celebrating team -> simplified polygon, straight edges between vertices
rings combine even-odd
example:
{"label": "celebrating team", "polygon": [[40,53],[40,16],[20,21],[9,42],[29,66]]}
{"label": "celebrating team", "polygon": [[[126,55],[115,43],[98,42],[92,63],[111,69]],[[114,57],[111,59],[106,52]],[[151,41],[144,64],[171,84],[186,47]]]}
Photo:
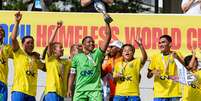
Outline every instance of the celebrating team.
{"label": "celebrating team", "polygon": [[[83,38],[81,45],[77,44],[73,45],[70,50],[70,59],[66,60],[62,59],[63,53],[64,52],[63,45],[59,42],[54,41],[58,30],[62,26],[62,22],[58,22],[55,31],[51,36],[46,48],[44,49],[43,56],[44,62],[40,59],[40,54],[34,51],[34,38],[31,36],[26,36],[22,38],[22,49],[17,39],[18,31],[18,27],[22,18],[22,14],[18,11],[15,15],[15,22],[14,29],[12,33],[12,45],[5,45],[3,42],[5,32],[1,26],[0,29],[0,101],[7,101],[7,94],[8,58],[12,58],[14,65],[14,79],[12,87],[11,100],[14,101],[35,101],[36,91],[37,87],[38,69],[46,72],[46,85],[44,93],[45,94],[44,101],[64,101],[64,97],[69,96],[73,96],[73,101],[103,101],[101,79],[103,79],[103,86],[107,81],[110,86],[110,101],[140,101],[140,91],[139,86],[141,79],[140,71],[147,60],[147,55],[142,43],[142,39],[138,36],[136,42],[141,52],[141,58],[134,57],[135,53],[135,47],[131,44],[123,44],[121,41],[117,40],[110,42],[112,36],[111,33],[110,23],[105,21],[105,41],[102,42],[98,48],[95,48],[95,41],[90,35]],[[183,57],[180,52],[171,50],[171,44],[172,40],[169,35],[162,35],[159,39],[159,45],[160,53],[154,55],[150,58],[151,60],[148,69],[147,77],[150,78],[154,77],[154,101],[178,101],[182,98],[182,101],[201,101],[201,82],[201,71],[198,70],[198,61],[195,50],[192,55],[185,57]],[[179,60],[186,68],[190,72],[196,77],[196,87],[192,87],[188,85],[182,85],[178,81],[178,70],[174,59]]]}

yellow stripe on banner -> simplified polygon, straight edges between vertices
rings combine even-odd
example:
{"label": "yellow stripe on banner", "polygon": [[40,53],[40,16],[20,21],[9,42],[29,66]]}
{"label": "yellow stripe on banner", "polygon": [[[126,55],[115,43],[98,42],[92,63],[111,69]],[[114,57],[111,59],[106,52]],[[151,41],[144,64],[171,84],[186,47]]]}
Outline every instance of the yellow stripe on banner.
{"label": "yellow stripe on banner", "polygon": [[[194,48],[198,50],[198,57],[201,57],[200,51],[201,45],[201,25],[200,20],[201,16],[186,16],[181,14],[175,15],[165,15],[159,14],[161,15],[147,14],[130,14],[124,13],[126,14],[111,14],[111,16],[114,20],[111,25],[112,27],[112,40],[119,39],[125,43],[129,43],[134,44],[137,49],[137,44],[135,43],[136,35],[141,35],[143,43],[147,51],[149,58],[154,53],[159,52],[158,47],[158,40],[160,36],[164,34],[168,34],[172,36],[173,40],[172,45],[172,50],[179,50],[184,56],[190,54],[191,54],[191,49]],[[65,50],[65,55],[68,55],[70,46],[75,43],[80,43],[83,37],[87,35],[91,35],[96,41],[96,46],[100,45],[104,41],[105,35],[105,26],[103,18],[101,14],[97,13],[71,13],[57,12],[59,13],[53,12],[22,12],[23,18],[19,27],[19,35],[21,38],[26,35],[32,35],[35,40],[35,50],[42,53],[43,50],[47,43],[50,36],[53,32],[56,26],[56,22],[59,20],[63,20],[64,24],[62,28],[60,28],[55,40],[63,43]],[[5,43],[10,43],[10,35],[13,29],[14,17],[15,12],[1,11],[0,16],[1,21],[0,23],[6,31]],[[137,57],[142,55],[138,49],[135,54]]]}

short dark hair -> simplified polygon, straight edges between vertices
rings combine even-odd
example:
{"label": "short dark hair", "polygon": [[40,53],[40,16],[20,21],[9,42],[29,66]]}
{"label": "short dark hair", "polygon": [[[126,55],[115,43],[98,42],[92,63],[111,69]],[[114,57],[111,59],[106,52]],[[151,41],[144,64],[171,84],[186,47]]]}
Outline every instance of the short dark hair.
{"label": "short dark hair", "polygon": [[131,44],[125,44],[122,46],[122,50],[125,49],[123,48],[127,46],[131,47],[132,51],[135,52],[135,47]]}
{"label": "short dark hair", "polygon": [[85,36],[82,41],[82,45],[86,39],[89,38],[94,39],[90,36]]}
{"label": "short dark hair", "polygon": [[[188,66],[193,56],[191,55],[189,55],[184,58],[184,62],[185,66]],[[197,60],[197,58],[194,59]]]}
{"label": "short dark hair", "polygon": [[22,45],[24,43],[26,39],[31,38],[34,42],[34,38],[31,36],[25,36],[23,37],[21,43],[22,41]]}
{"label": "short dark hair", "polygon": [[171,36],[167,35],[163,35],[159,37],[161,38],[159,39],[164,38],[168,40],[168,42],[170,42],[171,44],[172,40]]}

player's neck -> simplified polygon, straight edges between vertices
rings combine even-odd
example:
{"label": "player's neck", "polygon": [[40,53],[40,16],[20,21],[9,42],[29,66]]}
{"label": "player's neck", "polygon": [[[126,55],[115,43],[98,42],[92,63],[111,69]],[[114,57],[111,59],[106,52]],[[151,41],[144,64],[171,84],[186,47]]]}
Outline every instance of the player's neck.
{"label": "player's neck", "polygon": [[90,52],[91,51],[85,50],[83,51],[85,55],[88,55]]}
{"label": "player's neck", "polygon": [[119,52],[113,57],[116,58],[117,58],[121,57],[121,53]]}
{"label": "player's neck", "polygon": [[161,53],[164,55],[168,55],[172,52],[169,50]]}
{"label": "player's neck", "polygon": [[129,62],[133,60],[135,58],[130,58],[132,59],[123,59],[124,62]]}

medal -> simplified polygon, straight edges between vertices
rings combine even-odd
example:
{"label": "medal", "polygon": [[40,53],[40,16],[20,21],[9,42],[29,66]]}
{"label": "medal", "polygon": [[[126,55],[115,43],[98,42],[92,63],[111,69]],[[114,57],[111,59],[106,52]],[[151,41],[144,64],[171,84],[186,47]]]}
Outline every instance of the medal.
{"label": "medal", "polygon": [[26,70],[26,74],[30,76],[33,76],[33,78],[35,74],[33,68],[34,62],[35,60],[33,56],[28,56],[28,54],[26,54],[27,56],[28,66],[28,70]]}
{"label": "medal", "polygon": [[165,80],[169,78],[168,75],[163,75],[165,76],[160,76],[161,81],[162,80]]}
{"label": "medal", "polygon": [[93,59],[90,53],[87,55],[86,55],[88,59],[92,62],[94,67],[98,64],[93,60]]}
{"label": "medal", "polygon": [[160,77],[161,80],[164,80],[169,78],[168,73],[167,75],[169,63],[170,61],[170,56],[172,55],[168,55],[168,59],[166,63],[165,61],[163,53],[162,56],[162,61],[164,65],[164,71],[162,75]]}

